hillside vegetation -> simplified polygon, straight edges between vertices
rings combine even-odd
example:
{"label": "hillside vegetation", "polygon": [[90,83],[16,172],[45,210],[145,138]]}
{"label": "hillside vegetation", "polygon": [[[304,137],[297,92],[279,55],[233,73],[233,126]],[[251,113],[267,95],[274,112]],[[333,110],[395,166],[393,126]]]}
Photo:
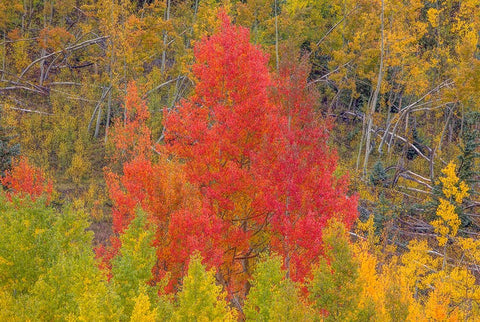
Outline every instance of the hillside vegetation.
{"label": "hillside vegetation", "polygon": [[480,65],[480,0],[341,0],[61,0],[0,0],[0,185],[0,320],[174,321],[209,320],[314,321],[476,321],[480,319]]}

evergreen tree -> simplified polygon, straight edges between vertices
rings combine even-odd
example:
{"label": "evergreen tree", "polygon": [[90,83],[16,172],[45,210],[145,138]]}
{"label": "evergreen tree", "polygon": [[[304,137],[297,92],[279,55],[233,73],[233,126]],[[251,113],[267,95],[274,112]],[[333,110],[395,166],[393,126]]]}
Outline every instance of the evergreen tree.
{"label": "evergreen tree", "polygon": [[473,112],[465,114],[465,118],[464,129],[462,135],[462,144],[461,146],[462,154],[458,157],[460,162],[458,173],[459,178],[470,186],[476,183],[480,182],[480,172],[478,169],[478,164],[480,157],[479,146],[480,148],[480,132],[477,125],[480,124],[480,112]]}
{"label": "evergreen tree", "polygon": [[12,159],[20,154],[20,144],[10,144],[13,137],[9,134],[10,130],[0,125],[0,175],[3,177],[6,171],[11,169],[12,163]]}
{"label": "evergreen tree", "polygon": [[370,175],[370,183],[375,186],[384,184],[388,177],[382,162],[379,160],[374,164],[373,169]]}

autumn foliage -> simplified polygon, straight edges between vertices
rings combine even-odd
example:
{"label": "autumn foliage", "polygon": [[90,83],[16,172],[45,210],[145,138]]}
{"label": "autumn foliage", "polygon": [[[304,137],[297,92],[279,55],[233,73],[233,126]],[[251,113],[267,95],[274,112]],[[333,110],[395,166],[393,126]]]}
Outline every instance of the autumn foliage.
{"label": "autumn foliage", "polygon": [[0,178],[0,182],[7,190],[7,196],[10,200],[13,196],[26,197],[30,197],[33,201],[44,195],[48,203],[51,198],[53,187],[52,181],[46,178],[45,174],[42,169],[36,167],[30,164],[26,158],[21,158],[13,162],[12,168],[6,172],[4,177]]}
{"label": "autumn foliage", "polygon": [[[220,31],[198,44],[195,49],[196,64],[192,67],[197,80],[194,95],[180,105],[177,111],[171,114],[167,120],[166,148],[175,155],[185,160],[188,178],[199,187],[210,211],[214,213],[228,226],[228,237],[244,239],[244,244],[230,244],[225,250],[225,259],[233,263],[255,255],[264,247],[268,245],[284,256],[286,265],[295,279],[303,279],[308,272],[310,264],[321,254],[321,232],[329,218],[336,217],[351,225],[356,216],[356,199],[347,197],[347,182],[344,177],[337,179],[333,174],[336,168],[336,155],[325,144],[328,137],[328,123],[314,114],[315,94],[307,88],[308,67],[304,64],[298,67],[294,62],[284,64],[278,76],[271,74],[267,67],[267,56],[257,47],[250,43],[248,30],[231,24],[228,17],[223,14]],[[251,274],[244,262],[242,266],[243,273]]]}
{"label": "autumn foliage", "polygon": [[[327,147],[329,124],[315,113],[315,93],[307,88],[308,65],[291,63],[283,65],[278,76],[268,70],[268,56],[258,47],[250,43],[248,29],[231,24],[228,15],[220,13],[221,26],[215,34],[204,39],[195,46],[195,63],[192,67],[196,82],[194,94],[166,116],[165,145],[153,145],[150,131],[146,125],[149,115],[146,105],[140,98],[135,84],[130,84],[125,102],[125,118],[117,120],[112,136],[115,149],[112,158],[112,169],[119,165],[121,171],[105,170],[110,197],[113,202],[113,226],[115,234],[122,234],[140,208],[147,212],[150,222],[156,226],[155,244],[158,260],[154,269],[154,279],[158,281],[168,272],[170,277],[169,288],[174,287],[185,271],[188,258],[195,251],[199,251],[208,267],[216,267],[218,280],[233,294],[246,295],[246,280],[251,276],[254,259],[267,247],[282,255],[288,274],[295,280],[303,280],[309,273],[311,265],[322,255],[322,232],[328,220],[334,217],[350,226],[356,216],[356,197],[348,196],[346,176],[335,177],[336,153]],[[98,253],[108,266],[120,246],[120,240],[114,235],[110,251],[100,249]]]}
{"label": "autumn foliage", "polygon": [[326,143],[329,137],[330,123],[315,112],[316,93],[307,87],[309,68],[305,61],[295,64],[295,58],[282,63],[276,82],[273,98],[278,108],[281,121],[280,138],[275,141],[273,151],[268,151],[265,158],[270,162],[261,162],[262,172],[270,179],[264,194],[272,213],[271,221],[273,236],[272,241],[274,250],[285,257],[285,264],[288,269],[292,266],[291,276],[294,280],[301,279],[308,273],[311,263],[315,263],[322,251],[321,246],[322,232],[330,218],[336,218],[350,228],[356,218],[357,201],[355,196],[349,196],[347,175],[339,176],[334,174],[337,167],[337,158],[335,150],[330,149]]}
{"label": "autumn foliage", "polygon": [[480,0],[406,0],[402,1],[366,0],[260,0],[184,1],[0,0],[0,25],[2,32],[0,80],[0,321],[234,321],[480,321],[480,161]]}

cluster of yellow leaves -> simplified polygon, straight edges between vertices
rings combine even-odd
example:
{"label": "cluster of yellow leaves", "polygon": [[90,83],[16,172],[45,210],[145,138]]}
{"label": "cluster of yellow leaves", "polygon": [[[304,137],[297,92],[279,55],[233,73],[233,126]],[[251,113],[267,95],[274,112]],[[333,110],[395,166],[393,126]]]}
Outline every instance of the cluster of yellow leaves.
{"label": "cluster of yellow leaves", "polygon": [[442,191],[446,199],[442,198],[438,199],[440,203],[436,213],[439,218],[438,218],[431,222],[432,226],[435,228],[435,232],[440,235],[437,238],[440,246],[444,246],[447,242],[449,237],[454,237],[457,235],[458,229],[461,223],[457,213],[455,211],[455,204],[459,205],[462,203],[463,199],[469,196],[468,190],[469,190],[468,186],[464,182],[459,179],[455,172],[455,164],[451,161],[443,171],[441,172],[446,176],[439,178],[443,185]]}
{"label": "cluster of yellow leaves", "polygon": [[[480,262],[480,241],[472,238],[456,237],[461,222],[455,209],[468,195],[469,187],[455,175],[455,164],[452,162],[442,171],[443,175],[440,179],[444,198],[441,198],[437,211],[438,218],[432,222],[436,232],[438,244],[431,245],[427,240],[412,240],[408,246],[408,250],[401,255],[397,255],[393,252],[380,251],[379,237],[375,235],[373,217],[366,221],[358,224],[358,234],[366,237],[356,241],[352,246],[359,263],[358,283],[362,285],[360,306],[371,301],[375,304],[375,314],[377,319],[383,321],[456,321],[460,320],[473,321],[480,315],[480,290],[472,268]],[[455,251],[440,253],[431,248],[445,247],[448,240]],[[454,253],[463,253],[464,259],[460,261],[447,257]],[[394,254],[390,257],[386,257],[386,253]]]}
{"label": "cluster of yellow leaves", "polygon": [[205,266],[201,263],[202,258],[198,255],[194,255],[190,260],[188,272],[183,281],[182,289],[179,293],[177,303],[173,316],[173,321],[190,321],[194,320],[205,321],[237,321],[236,311],[229,307],[226,298],[226,294],[219,285],[215,284],[215,270],[206,270]]}
{"label": "cluster of yellow leaves", "polygon": [[158,314],[158,309],[156,308],[151,309],[151,305],[150,300],[146,292],[145,287],[141,287],[138,295],[135,300],[135,304],[130,319],[131,322],[152,322],[156,321]]}
{"label": "cluster of yellow leaves", "polygon": [[461,204],[464,198],[469,196],[468,190],[469,190],[468,186],[464,182],[459,179],[455,172],[455,164],[452,162],[450,162],[445,169],[441,170],[445,177],[440,177],[440,181],[442,182],[443,186],[442,190],[446,198],[453,198],[457,204]]}
{"label": "cluster of yellow leaves", "polygon": [[450,203],[446,200],[441,198],[440,200],[440,204],[437,209],[436,214],[441,217],[431,222],[432,225],[435,229],[435,233],[440,234],[437,237],[440,246],[444,246],[448,240],[448,236],[454,237],[457,233],[461,222],[458,216],[455,212],[455,206]]}
{"label": "cluster of yellow leaves", "polygon": [[356,282],[363,286],[359,303],[360,307],[373,303],[375,308],[375,319],[382,321],[453,321],[464,320],[469,321],[480,313],[480,289],[475,283],[475,276],[466,267],[455,267],[451,269],[447,267],[442,267],[442,258],[436,258],[432,254],[426,241],[414,241],[409,244],[409,251],[399,257],[395,256],[387,262],[382,262],[374,255],[365,242],[360,241],[352,245],[355,249],[355,255],[359,262],[359,276]]}

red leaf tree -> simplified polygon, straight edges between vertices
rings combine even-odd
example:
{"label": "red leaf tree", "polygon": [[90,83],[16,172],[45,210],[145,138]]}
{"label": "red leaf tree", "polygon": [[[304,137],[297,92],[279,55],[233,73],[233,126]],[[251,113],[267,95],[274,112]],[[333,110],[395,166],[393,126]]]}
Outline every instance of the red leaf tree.
{"label": "red leaf tree", "polygon": [[318,100],[318,94],[307,86],[309,66],[305,60],[298,61],[294,56],[282,61],[272,97],[282,118],[280,139],[276,140],[274,146],[263,157],[268,162],[262,162],[260,170],[268,180],[265,196],[272,214],[271,220],[272,246],[275,251],[283,255],[287,271],[294,280],[301,280],[309,273],[311,265],[322,253],[322,231],[331,217],[335,217],[350,227],[357,216],[357,200],[355,196],[348,196],[348,178],[344,176],[338,178],[333,174],[337,167],[337,157],[335,151],[327,146],[330,123],[315,111]]}
{"label": "red leaf tree", "polygon": [[47,203],[50,201],[53,189],[53,185],[51,180],[47,179],[44,172],[42,170],[31,165],[26,158],[21,158],[15,161],[14,161],[11,170],[7,171],[4,177],[0,178],[0,182],[7,190],[7,198],[11,199],[12,196],[29,197],[33,200],[35,200],[43,195],[46,199]]}
{"label": "red leaf tree", "polygon": [[205,205],[204,210],[213,214],[223,222],[224,255],[222,265],[217,275],[227,286],[236,289],[243,285],[249,273],[249,259],[259,248],[267,246],[268,238],[261,233],[267,222],[268,212],[262,208],[263,188],[255,169],[261,161],[258,157],[267,148],[275,137],[278,111],[271,103],[268,92],[273,83],[267,68],[268,57],[260,49],[249,42],[250,36],[247,29],[232,25],[225,14],[221,14],[222,23],[219,32],[199,42],[194,49],[196,62],[193,66],[193,72],[197,81],[194,94],[180,105],[177,111],[170,114],[166,121],[166,135],[167,149],[175,155],[185,160],[188,179],[200,189]]}
{"label": "red leaf tree", "polygon": [[224,279],[227,285],[233,283],[231,276],[250,275],[248,259],[268,248],[272,248],[285,256],[285,264],[294,279],[302,279],[308,274],[311,264],[321,253],[321,233],[329,218],[336,216],[350,226],[356,215],[356,199],[347,196],[347,178],[337,179],[333,174],[336,168],[336,154],[327,147],[328,129],[327,122],[319,120],[314,111],[316,97],[306,86],[308,71],[305,64],[298,66],[291,64],[283,66],[280,75],[273,81],[267,66],[268,58],[260,49],[249,42],[249,32],[245,28],[233,26],[223,13],[220,31],[199,43],[195,48],[196,62],[192,68],[197,81],[194,95],[179,106],[177,111],[169,115],[166,124],[166,139],[168,151],[185,160],[189,180],[200,187],[203,198],[209,206],[208,210],[224,221],[227,241],[230,236],[241,236],[242,244],[226,243],[225,260],[220,270],[220,279]]}
{"label": "red leaf tree", "polygon": [[[322,231],[330,217],[337,217],[349,227],[356,216],[356,198],[347,196],[347,177],[337,178],[334,174],[337,163],[336,153],[327,147],[329,122],[322,120],[315,111],[316,95],[307,87],[308,65],[292,59],[282,66],[279,76],[271,74],[268,69],[268,58],[259,47],[251,44],[248,30],[231,24],[225,13],[219,15],[222,22],[217,33],[199,42],[194,49],[196,61],[192,69],[197,82],[193,95],[165,117],[165,145],[154,147],[159,154],[153,153],[151,134],[146,124],[149,114],[134,85],[129,86],[126,102],[126,116],[124,121],[117,121],[112,137],[115,147],[113,162],[120,165],[116,171],[107,170],[107,183],[112,201],[114,230],[117,235],[122,233],[134,217],[136,207],[143,208],[157,228],[156,246],[158,259],[154,272],[157,279],[169,272],[172,277],[169,286],[173,288],[184,272],[188,258],[195,251],[200,251],[208,266],[217,266],[217,279],[225,285],[232,295],[244,296],[247,292],[252,263],[260,252],[270,249],[284,255],[284,264],[292,278],[299,281],[309,274],[310,268],[322,253]],[[105,253],[106,264],[119,248],[119,238],[113,237],[111,250]]]}

